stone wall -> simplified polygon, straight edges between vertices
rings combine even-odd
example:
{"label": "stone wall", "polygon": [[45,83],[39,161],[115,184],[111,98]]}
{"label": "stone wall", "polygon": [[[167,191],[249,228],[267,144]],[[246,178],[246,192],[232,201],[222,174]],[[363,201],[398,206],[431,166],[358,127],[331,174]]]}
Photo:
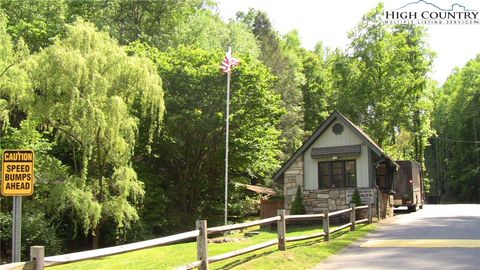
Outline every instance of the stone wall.
{"label": "stone wall", "polygon": [[394,211],[393,202],[393,195],[388,195],[384,193],[380,193],[382,194],[380,202],[380,218],[384,219],[386,218],[393,217],[394,215],[393,209]]}
{"label": "stone wall", "polygon": [[303,155],[301,155],[295,161],[284,173],[284,192],[285,196],[284,201],[284,206],[287,213],[289,213],[293,201],[295,197],[298,186],[300,186],[302,190],[304,184],[303,180],[304,174],[304,169]]}
{"label": "stone wall", "polygon": [[322,190],[307,190],[303,192],[304,198],[305,206],[307,213],[323,213],[324,210],[328,209],[329,211],[333,211],[348,208],[349,205],[346,201],[346,189],[324,189]]}
{"label": "stone wall", "polygon": [[[351,191],[353,194],[354,188],[341,188],[337,189],[333,189],[311,190],[307,190],[303,191],[305,206],[307,213],[321,213],[327,209],[330,211],[341,210],[349,207],[350,201],[347,201],[347,191]],[[376,199],[375,192],[372,203],[376,203]],[[372,190],[367,188],[358,188],[358,190]]]}

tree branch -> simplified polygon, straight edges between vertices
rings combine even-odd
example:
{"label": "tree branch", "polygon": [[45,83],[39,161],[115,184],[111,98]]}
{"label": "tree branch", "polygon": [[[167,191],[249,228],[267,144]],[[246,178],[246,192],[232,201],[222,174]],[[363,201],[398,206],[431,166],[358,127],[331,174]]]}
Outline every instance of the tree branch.
{"label": "tree branch", "polygon": [[83,141],[81,141],[74,135],[70,132],[65,129],[55,125],[53,125],[53,127],[61,131],[72,138],[73,139],[77,142],[83,147],[84,146],[82,142]]}
{"label": "tree branch", "polygon": [[5,68],[1,74],[0,73],[0,78],[12,67],[17,63],[13,63],[11,64]]}

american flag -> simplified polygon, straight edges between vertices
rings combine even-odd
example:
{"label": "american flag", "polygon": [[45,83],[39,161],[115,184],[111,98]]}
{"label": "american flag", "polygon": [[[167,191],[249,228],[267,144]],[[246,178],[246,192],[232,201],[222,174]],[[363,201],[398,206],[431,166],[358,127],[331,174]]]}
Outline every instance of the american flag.
{"label": "american flag", "polygon": [[240,61],[237,59],[232,57],[231,54],[231,49],[229,48],[224,59],[223,60],[220,67],[221,71],[225,73],[230,73],[233,68],[234,67],[240,64]]}

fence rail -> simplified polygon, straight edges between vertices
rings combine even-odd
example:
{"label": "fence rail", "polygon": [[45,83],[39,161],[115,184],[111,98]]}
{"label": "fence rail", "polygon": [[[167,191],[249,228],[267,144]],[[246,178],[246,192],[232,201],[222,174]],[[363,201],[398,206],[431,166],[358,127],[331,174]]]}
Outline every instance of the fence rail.
{"label": "fence rail", "polygon": [[236,230],[255,226],[269,224],[276,221],[280,220],[280,219],[279,215],[274,217],[268,218],[251,222],[238,224],[222,226],[208,228],[208,233],[216,233],[228,231],[232,230]]}
{"label": "fence rail", "polygon": [[[349,208],[329,213],[327,209],[323,214],[291,215],[285,215],[285,210],[278,210],[278,216],[253,222],[233,225],[210,228],[206,229],[206,221],[203,221],[204,228],[199,227],[200,235],[197,239],[199,242],[197,246],[203,250],[197,250],[197,261],[181,266],[176,269],[190,269],[199,268],[202,270],[207,270],[209,263],[217,262],[272,246],[277,245],[279,250],[286,250],[286,243],[291,242],[323,237],[325,241],[329,241],[331,234],[349,227],[352,232],[355,228],[356,224],[372,222],[372,210],[371,205],[365,205],[356,207],[352,203]],[[207,232],[206,235],[215,232],[222,232],[226,231],[246,228],[258,225],[262,225],[271,223],[277,221],[277,233],[278,239],[255,245],[235,251],[209,257],[208,254],[207,241],[206,237],[201,237],[203,231]],[[323,228],[323,232],[313,234],[290,237],[286,237],[286,220],[310,220],[312,219],[322,219]],[[330,217],[340,215],[346,213],[350,213],[350,222],[331,229],[329,222]],[[367,208],[368,218],[356,220],[356,210],[361,210]]]}
{"label": "fence rail", "polygon": [[323,236],[325,235],[325,232],[320,232],[322,233],[318,233],[309,235],[301,236],[287,237],[286,240],[288,242],[292,242],[296,241],[305,240],[311,239]]}
{"label": "fence rail", "polygon": [[[324,241],[329,241],[331,234],[349,227],[352,232],[355,228],[356,224],[372,222],[372,209],[371,205],[367,205],[356,207],[352,203],[349,208],[329,213],[328,209],[322,214],[290,215],[285,215],[285,210],[278,210],[277,216],[246,223],[207,228],[207,222],[204,220],[197,221],[196,230],[160,238],[128,244],[118,246],[61,255],[56,256],[44,257],[44,251],[43,247],[31,247],[31,252],[30,261],[0,265],[0,270],[43,270],[45,266],[67,263],[112,255],[162,245],[167,245],[194,238],[196,238],[197,246],[197,260],[186,265],[181,266],[177,269],[190,269],[199,268],[203,270],[209,269],[207,264],[224,260],[262,249],[277,245],[279,250],[286,251],[286,243],[291,242],[316,238],[323,237]],[[214,256],[208,256],[208,234],[218,233],[274,223],[277,223],[277,239],[254,245],[237,250]],[[323,232],[313,234],[290,237],[286,237],[286,220],[311,220],[313,219],[322,219]],[[350,213],[350,222],[331,229],[330,224],[330,217],[337,216],[346,213]],[[356,220],[356,210],[367,209],[368,218]]]}
{"label": "fence rail", "polygon": [[323,218],[326,216],[323,214],[306,214],[304,215],[287,215],[284,217],[288,220],[303,220],[312,219]]}
{"label": "fence rail", "polygon": [[31,246],[30,249],[30,261],[22,262],[18,262],[2,265],[0,265],[0,270],[43,270],[45,265],[44,264],[44,247],[42,246]]}
{"label": "fence rail", "polygon": [[331,217],[339,215],[344,213],[351,212],[352,210],[352,208],[348,208],[346,209],[341,210],[334,212],[330,213],[329,216]]}
{"label": "fence rail", "polygon": [[[199,234],[199,230],[196,230],[187,232],[169,236],[128,244],[105,248],[73,253],[47,257],[43,257],[44,266],[49,266],[73,262],[95,258],[118,254],[131,251],[157,246],[171,244],[197,237]],[[43,268],[36,268],[35,264],[39,261],[36,258],[35,262],[32,258],[30,261],[26,262],[15,263],[0,265],[0,270],[38,270]],[[32,250],[31,252],[31,258],[32,256]]]}
{"label": "fence rail", "polygon": [[213,256],[208,259],[209,263],[211,262],[215,262],[231,258],[237,256],[241,255],[258,250],[272,246],[278,244],[278,240],[272,240],[263,243],[254,245],[249,247],[234,251],[214,256]]}
{"label": "fence rail", "polygon": [[367,223],[369,221],[368,218],[364,218],[366,219],[357,220],[356,223],[357,224],[363,223]]}
{"label": "fence rail", "polygon": [[63,263],[73,262],[83,260],[112,255],[147,248],[157,246],[170,244],[194,238],[198,236],[199,231],[197,230],[187,232],[169,236],[155,239],[138,242],[134,243],[111,247],[79,252],[62,255],[47,257],[45,257],[45,264],[48,266]]}
{"label": "fence rail", "polygon": [[352,227],[350,226],[354,223],[351,222],[346,224],[345,224],[335,228],[330,231],[330,233],[334,233],[338,231],[342,230],[348,227]]}
{"label": "fence rail", "polygon": [[0,269],[3,270],[35,270],[35,262],[31,261],[26,261],[28,262],[19,262],[2,265],[0,265]]}

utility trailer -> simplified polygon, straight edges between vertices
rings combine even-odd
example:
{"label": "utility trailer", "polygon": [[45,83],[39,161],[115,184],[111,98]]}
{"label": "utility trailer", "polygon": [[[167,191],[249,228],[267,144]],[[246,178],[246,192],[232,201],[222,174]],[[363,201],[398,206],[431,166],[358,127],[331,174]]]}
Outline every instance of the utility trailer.
{"label": "utility trailer", "polygon": [[399,169],[395,172],[394,177],[394,188],[395,192],[394,197],[394,207],[407,206],[410,212],[414,212],[418,209],[422,209],[424,202],[424,185],[421,166],[418,162],[404,160],[406,161],[395,161],[399,165]]}

